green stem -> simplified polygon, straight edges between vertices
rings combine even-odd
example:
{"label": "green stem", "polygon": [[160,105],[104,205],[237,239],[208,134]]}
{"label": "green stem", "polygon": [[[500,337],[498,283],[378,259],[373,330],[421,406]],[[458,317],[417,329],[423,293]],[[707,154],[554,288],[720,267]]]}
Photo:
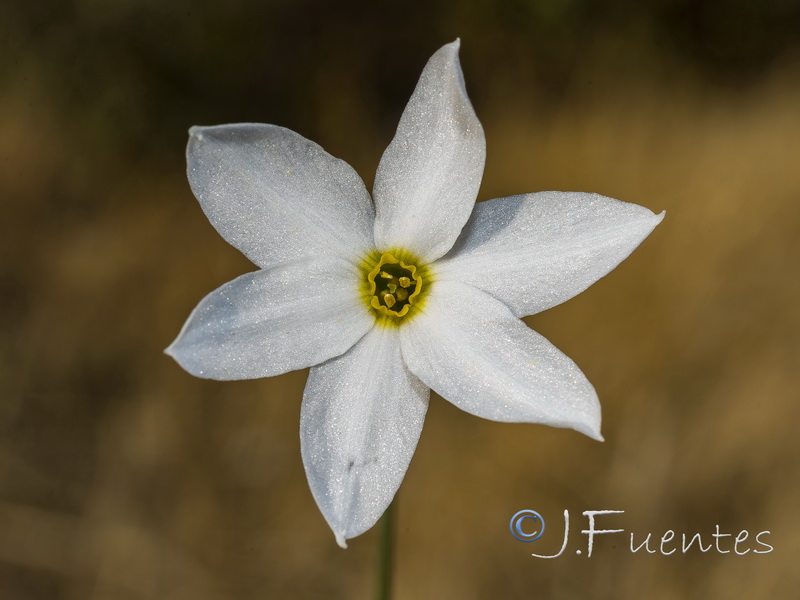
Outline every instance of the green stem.
{"label": "green stem", "polygon": [[391,600],[393,554],[394,500],[386,510],[381,519],[379,544],[378,551],[378,583],[377,596],[378,600]]}

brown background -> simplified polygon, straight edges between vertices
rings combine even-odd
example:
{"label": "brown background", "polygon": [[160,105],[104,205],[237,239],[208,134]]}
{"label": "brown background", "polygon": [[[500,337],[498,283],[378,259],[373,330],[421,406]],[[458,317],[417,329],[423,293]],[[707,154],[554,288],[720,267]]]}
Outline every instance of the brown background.
{"label": "brown background", "polygon": [[[186,184],[183,154],[189,125],[247,121],[270,122],[294,129],[355,166],[368,185],[423,64],[439,46],[460,36],[467,87],[487,133],[488,162],[480,199],[548,189],[598,192],[667,212],[666,220],[620,268],[574,300],[527,321],[580,364],[602,398],[606,443],[600,444],[571,431],[479,421],[434,396],[421,442],[398,498],[396,598],[791,598],[799,585],[798,374],[800,223],[800,10],[794,1],[626,2],[555,1],[395,2],[214,2],[137,0],[10,1],[0,4],[0,251],[0,596],[4,599],[154,599],[369,598],[374,590],[377,534],[371,530],[340,551],[309,493],[299,454],[298,418],[305,371],[259,381],[221,383],[193,379],[162,353],[201,296],[253,266],[220,239],[205,219]],[[631,554],[627,534],[702,533],[707,543],[717,524],[727,533],[770,531],[770,554]],[[539,510],[548,521],[548,534],[533,544],[518,543],[508,533],[508,518],[523,507]],[[581,510],[624,509],[600,523],[627,533],[599,538],[587,559]],[[557,551],[563,510],[572,512],[572,538],[565,556],[545,562],[529,555]]]}

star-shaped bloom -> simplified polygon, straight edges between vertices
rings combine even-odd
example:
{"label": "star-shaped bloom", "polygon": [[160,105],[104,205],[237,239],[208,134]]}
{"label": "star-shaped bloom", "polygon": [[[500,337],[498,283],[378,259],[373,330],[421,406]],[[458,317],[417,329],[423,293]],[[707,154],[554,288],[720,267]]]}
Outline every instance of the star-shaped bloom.
{"label": "star-shaped bloom", "polygon": [[194,376],[222,380],[261,378],[311,366],[302,402],[300,429],[303,460],[313,496],[341,546],[373,525],[391,502],[404,476],[420,436],[431,389],[466,412],[495,421],[539,423],[575,430],[600,440],[600,408],[595,390],[573,361],[519,319],[565,302],[605,275],[633,251],[663,218],[640,206],[589,193],[546,192],[475,202],[485,162],[485,136],[465,91],[456,41],[439,49],[428,62],[377,170],[372,199],[354,169],[296,133],[274,125],[242,124],[191,128],[187,154],[189,182],[206,215],[221,235],[259,267],[212,292],[200,302],[167,352]]}

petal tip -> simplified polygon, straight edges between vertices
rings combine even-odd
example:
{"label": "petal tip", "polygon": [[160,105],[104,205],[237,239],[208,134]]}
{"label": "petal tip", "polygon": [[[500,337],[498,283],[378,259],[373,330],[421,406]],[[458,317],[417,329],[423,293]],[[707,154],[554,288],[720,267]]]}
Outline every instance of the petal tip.
{"label": "petal tip", "polygon": [[180,337],[174,341],[167,347],[163,351],[164,354],[172,359],[183,369],[191,374],[195,375],[195,374],[184,361],[180,351],[179,345]]}
{"label": "petal tip", "polygon": [[337,545],[341,548],[343,549],[347,549],[348,548],[345,535],[341,532],[334,532],[335,537]]}
{"label": "petal tip", "polygon": [[599,427],[592,426],[588,425],[582,425],[574,428],[577,432],[581,433],[594,440],[600,442],[605,442],[604,438],[600,432]]}
{"label": "petal tip", "polygon": [[643,234],[642,241],[659,226],[664,219],[666,214],[666,210],[662,210],[659,214],[649,210],[650,209],[645,209],[649,213],[642,222],[642,232]]}
{"label": "petal tip", "polygon": [[186,152],[187,156],[187,170],[191,171],[191,157],[193,153],[197,152],[205,140],[204,132],[208,128],[200,126],[191,126],[188,132],[189,136]]}
{"label": "petal tip", "polygon": [[179,337],[175,339],[172,343],[163,350],[163,353],[169,356],[177,361],[178,360],[177,356],[178,352],[177,347],[180,339],[180,335]]}
{"label": "petal tip", "polygon": [[591,406],[581,415],[576,417],[569,426],[574,430],[596,441],[601,442],[605,441],[601,431],[602,416],[600,404],[596,394],[592,388],[592,395]]}
{"label": "petal tip", "polygon": [[207,128],[202,126],[198,126],[194,125],[196,126],[191,126],[188,131],[190,138],[193,137],[202,137],[202,133],[204,129],[206,129]]}
{"label": "petal tip", "polygon": [[454,41],[444,45],[433,56],[445,54],[448,59],[453,61],[459,64],[459,52],[461,43],[460,38],[456,38]]}

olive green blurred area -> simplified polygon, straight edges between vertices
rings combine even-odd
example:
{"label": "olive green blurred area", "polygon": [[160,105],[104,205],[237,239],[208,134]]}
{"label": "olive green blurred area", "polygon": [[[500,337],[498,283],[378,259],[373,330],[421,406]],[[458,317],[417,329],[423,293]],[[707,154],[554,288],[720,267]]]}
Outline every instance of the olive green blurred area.
{"label": "olive green blurred area", "polygon": [[[272,598],[371,598],[376,587],[376,530],[338,548],[308,489],[299,451],[299,412],[306,371],[255,381],[221,383],[192,378],[162,353],[198,301],[209,291],[254,267],[217,235],[194,200],[185,177],[184,150],[189,126],[249,121],[275,123],[297,131],[354,166],[368,185],[425,61],[438,47],[460,36],[467,88],[486,131],[488,158],[480,199],[551,189],[592,191],[668,212],[662,224],[619,268],[575,299],[525,321],[575,360],[596,387],[603,407],[603,444],[569,430],[481,421],[434,395],[418,449],[396,499],[395,598],[792,598],[798,586],[800,479],[798,426],[800,306],[800,7],[797,2],[524,0],[459,2],[383,2],[81,0],[27,3],[15,0],[0,5],[0,599],[238,600]],[[712,543],[719,525],[719,550],[648,554],[629,550],[652,533],[652,550],[667,529]],[[544,537],[528,545],[511,537],[508,519],[520,509],[538,510],[548,523]],[[586,510],[624,510],[598,518],[598,527],[625,531],[597,536],[588,558]],[[562,556],[546,561],[530,554],[555,554],[561,546],[565,508],[572,519],[568,547]],[[757,555],[756,535],[775,549]],[[738,552],[732,538],[749,531]]]}

